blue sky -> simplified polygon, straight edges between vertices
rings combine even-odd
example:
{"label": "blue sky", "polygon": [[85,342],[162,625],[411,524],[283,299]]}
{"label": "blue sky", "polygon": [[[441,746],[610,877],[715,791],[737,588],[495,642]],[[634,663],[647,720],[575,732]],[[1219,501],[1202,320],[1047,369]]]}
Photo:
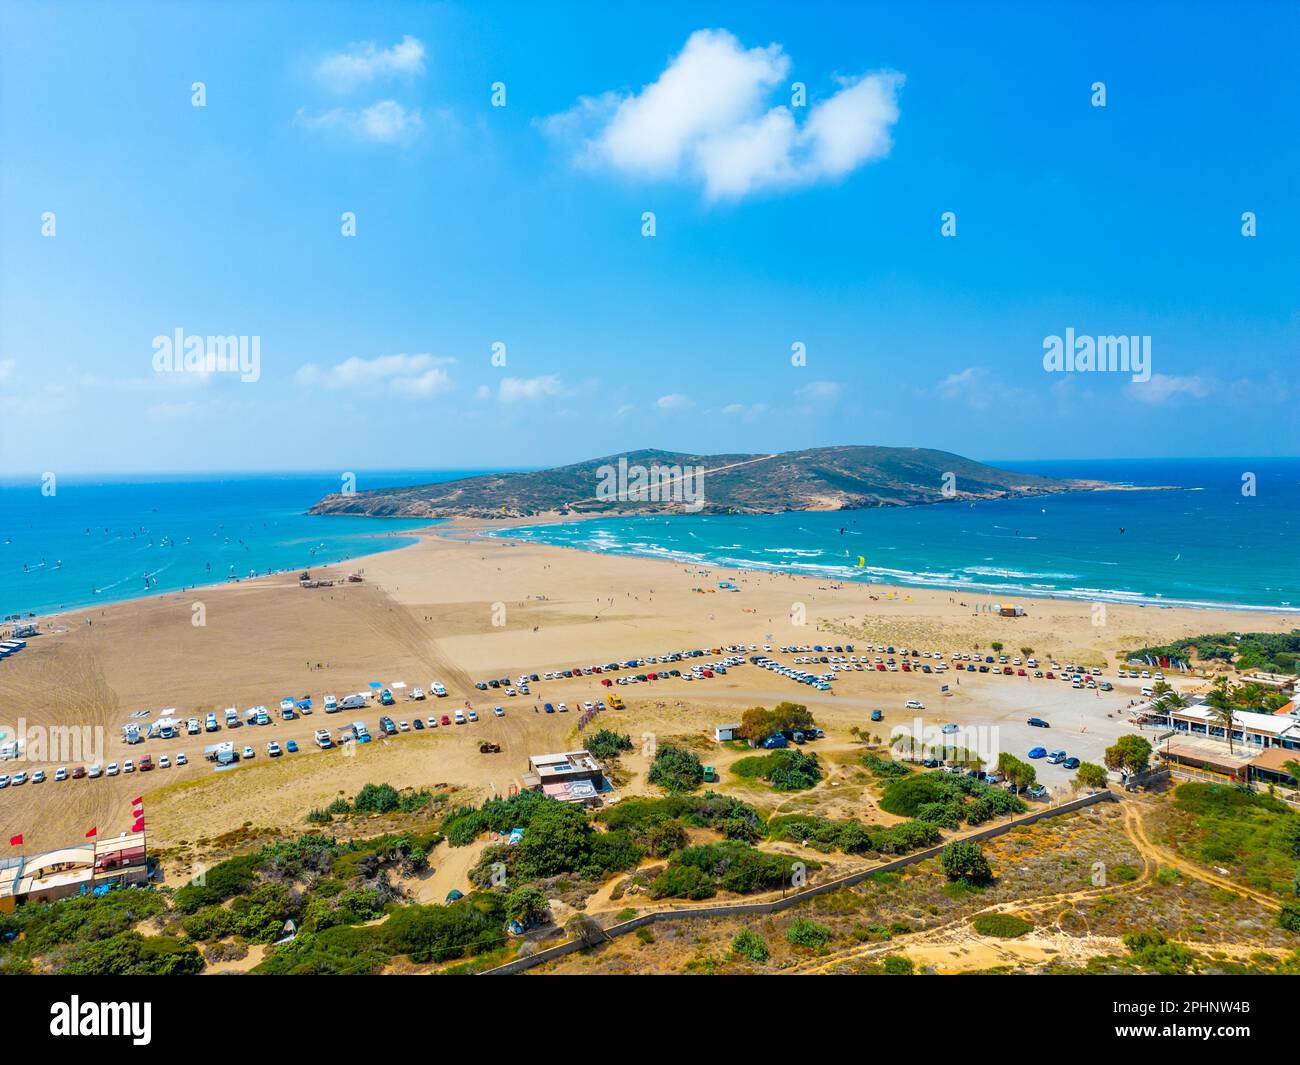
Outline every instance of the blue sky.
{"label": "blue sky", "polygon": [[[767,451],[845,442],[929,446],[983,458],[1296,454],[1300,218],[1296,9],[1289,5],[1089,5],[682,5],[635,16],[599,5],[61,4],[5,4],[0,24],[0,472],[486,467],[555,464],[648,445],[701,452]],[[1080,334],[1151,336],[1151,376],[1044,372],[1043,340],[1070,327]],[[174,334],[258,337],[260,376],[155,372],[153,340]],[[956,237],[941,235],[942,213],[956,213]],[[1258,236],[1241,235],[1245,211],[1255,212]],[[356,237],[341,235],[343,212],[355,212]],[[806,85],[806,107],[792,107],[792,83]],[[192,107],[192,83],[205,84],[206,107]],[[493,83],[505,83],[506,107],[492,107]],[[1092,106],[1094,82],[1105,83],[1106,107]],[[806,366],[790,363],[794,343],[806,345]]]}

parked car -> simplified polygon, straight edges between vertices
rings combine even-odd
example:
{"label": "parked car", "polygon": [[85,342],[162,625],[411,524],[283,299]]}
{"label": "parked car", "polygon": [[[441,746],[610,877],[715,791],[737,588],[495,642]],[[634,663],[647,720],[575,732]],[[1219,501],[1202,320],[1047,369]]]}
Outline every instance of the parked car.
{"label": "parked car", "polygon": [[1033,799],[1038,800],[1044,800],[1048,798],[1049,793],[1047,789],[1044,785],[1038,784],[1027,789],[1024,794]]}
{"label": "parked car", "polygon": [[82,779],[86,777],[86,770],[84,766],[79,766],[74,768],[71,775],[73,779]]}
{"label": "parked car", "polygon": [[285,747],[286,753],[298,753],[299,748],[295,740],[290,739],[286,742]]}
{"label": "parked car", "polygon": [[870,717],[871,721],[878,722],[883,720],[883,712],[879,709],[872,709]]}
{"label": "parked car", "polygon": [[1031,726],[1043,728],[1050,728],[1050,723],[1043,719],[1038,717],[1030,717],[1027,723]]}
{"label": "parked car", "polygon": [[46,775],[43,769],[39,769],[34,771],[31,777],[31,783],[42,783],[46,781]]}
{"label": "parked car", "polygon": [[[59,767],[55,772],[55,782],[65,781],[68,777],[68,771],[67,767]],[[111,764],[112,773],[109,775],[115,775],[117,771],[117,767],[116,764]]]}
{"label": "parked car", "polygon": [[494,712],[495,716],[500,717],[505,717],[505,712],[504,708],[500,706],[494,707]]}
{"label": "parked car", "polygon": [[[115,762],[111,762],[106,766],[105,775],[108,777],[113,777],[118,775],[119,771],[119,765]],[[66,769],[61,769],[56,772],[56,780],[66,779],[67,772]],[[60,772],[64,776],[58,776]]]}
{"label": "parked car", "polygon": [[1081,763],[1079,758],[1071,756],[1067,758],[1061,763],[1064,768],[1070,770],[1078,769]]}
{"label": "parked car", "polygon": [[186,754],[182,752],[177,754],[175,758],[175,765],[179,767],[188,764],[188,759]]}
{"label": "parked car", "polygon": [[905,704],[905,709],[925,709],[924,703],[916,699],[910,699]]}
{"label": "parked car", "polygon": [[1063,750],[1052,751],[1047,757],[1048,764],[1059,764],[1065,761],[1067,757],[1067,753]]}
{"label": "parked car", "polygon": [[1031,759],[1045,758],[1047,756],[1047,752],[1045,748],[1041,746],[1037,746],[1029,750],[1028,757]]}
{"label": "parked car", "polygon": [[160,756],[158,764],[159,768],[171,768],[171,763],[170,758],[166,755]]}
{"label": "parked car", "polygon": [[251,759],[255,757],[255,750],[250,746],[244,746],[241,756],[245,759]]}

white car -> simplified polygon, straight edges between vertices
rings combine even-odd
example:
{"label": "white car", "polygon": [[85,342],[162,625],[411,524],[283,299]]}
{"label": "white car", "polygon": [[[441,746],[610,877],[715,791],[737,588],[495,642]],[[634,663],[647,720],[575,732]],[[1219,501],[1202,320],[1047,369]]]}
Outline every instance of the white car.
{"label": "white car", "polygon": [[159,758],[158,765],[160,769],[165,768],[171,768],[171,762],[169,756],[164,755]]}
{"label": "white car", "polygon": [[122,772],[125,774],[135,772],[135,766],[132,759],[125,759],[122,765]]}
{"label": "white car", "polygon": [[46,775],[43,769],[38,769],[33,772],[31,779],[31,783],[43,783],[46,779]]}
{"label": "white car", "polygon": [[[68,775],[68,771],[66,767],[59,767],[55,772],[55,781],[63,781],[67,779]],[[113,769],[114,773],[116,773],[116,767],[114,764]]]}
{"label": "white car", "polygon": [[255,757],[255,750],[250,746],[244,746],[242,753],[242,757],[246,759],[251,759]]}
{"label": "white car", "polygon": [[505,711],[503,707],[499,706],[494,706],[494,712],[495,716],[500,717],[505,716]]}
{"label": "white car", "polygon": [[425,700],[426,696],[424,689],[420,688],[415,688],[412,692],[411,698],[417,701],[421,701]]}
{"label": "white car", "polygon": [[[106,766],[105,775],[108,777],[113,777],[119,774],[119,765],[115,762],[111,762]],[[59,770],[66,775],[66,770]],[[56,779],[63,779],[62,777],[58,777],[56,773]]]}
{"label": "white car", "polygon": [[178,753],[175,758],[175,765],[179,767],[188,764],[187,754],[183,753]]}
{"label": "white car", "polygon": [[920,700],[910,699],[905,704],[905,709],[911,709],[922,710],[926,708]]}
{"label": "white car", "polygon": [[400,721],[398,727],[401,732],[410,732],[410,726],[408,722],[403,720],[404,721]]}

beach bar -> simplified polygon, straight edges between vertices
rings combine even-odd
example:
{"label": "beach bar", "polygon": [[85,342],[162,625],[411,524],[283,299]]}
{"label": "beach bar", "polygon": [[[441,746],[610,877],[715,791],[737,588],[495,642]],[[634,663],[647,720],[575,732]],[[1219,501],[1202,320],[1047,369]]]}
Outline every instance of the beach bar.
{"label": "beach bar", "polygon": [[144,885],[148,881],[145,834],[140,832],[37,854],[9,858],[0,863],[0,912],[13,912],[19,904],[30,902],[49,902],[79,894],[119,887]]}

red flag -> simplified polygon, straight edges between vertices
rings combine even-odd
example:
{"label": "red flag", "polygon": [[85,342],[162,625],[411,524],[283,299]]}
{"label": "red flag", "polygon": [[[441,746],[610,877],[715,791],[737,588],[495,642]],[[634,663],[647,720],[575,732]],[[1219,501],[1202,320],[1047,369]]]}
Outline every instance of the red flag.
{"label": "red flag", "polygon": [[132,800],[132,805],[141,805],[143,800],[141,795],[141,797],[137,797]]}
{"label": "red flag", "polygon": [[85,833],[85,838],[91,838],[97,836],[97,827],[93,827]]}
{"label": "red flag", "polygon": [[17,834],[10,837],[9,842],[11,846],[23,845],[23,834]]}
{"label": "red flag", "polygon": [[140,817],[133,825],[132,832],[142,832],[144,829],[144,818]]}

